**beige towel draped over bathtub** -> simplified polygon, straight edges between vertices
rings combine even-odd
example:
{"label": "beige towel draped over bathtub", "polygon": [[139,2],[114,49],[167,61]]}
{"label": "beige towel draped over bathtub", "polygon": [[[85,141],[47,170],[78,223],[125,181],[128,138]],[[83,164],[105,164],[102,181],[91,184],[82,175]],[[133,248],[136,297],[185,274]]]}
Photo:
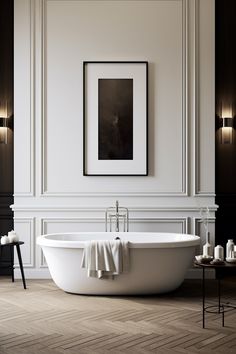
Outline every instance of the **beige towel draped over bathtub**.
{"label": "beige towel draped over bathtub", "polygon": [[84,248],[81,266],[82,268],[86,268],[88,277],[93,277],[101,279],[107,278],[108,279],[114,279],[114,276],[119,274],[128,272],[129,268],[129,252],[128,241],[118,240],[92,240],[86,242]]}

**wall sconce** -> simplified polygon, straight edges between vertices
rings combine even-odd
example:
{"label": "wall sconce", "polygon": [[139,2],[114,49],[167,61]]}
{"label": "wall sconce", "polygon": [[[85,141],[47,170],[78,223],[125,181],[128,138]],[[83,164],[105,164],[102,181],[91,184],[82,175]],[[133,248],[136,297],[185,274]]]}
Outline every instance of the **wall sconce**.
{"label": "wall sconce", "polygon": [[6,101],[4,105],[0,101],[0,144],[7,144],[8,142],[8,128],[11,129],[13,129],[13,116],[10,116],[9,118],[8,111],[8,102]]}
{"label": "wall sconce", "polygon": [[7,118],[4,117],[0,117],[0,144],[7,144]]}
{"label": "wall sconce", "polygon": [[232,144],[233,142],[233,132],[234,122],[234,118],[228,117],[223,117],[222,119],[221,117],[221,122],[220,126],[221,130],[221,143],[224,144]]}

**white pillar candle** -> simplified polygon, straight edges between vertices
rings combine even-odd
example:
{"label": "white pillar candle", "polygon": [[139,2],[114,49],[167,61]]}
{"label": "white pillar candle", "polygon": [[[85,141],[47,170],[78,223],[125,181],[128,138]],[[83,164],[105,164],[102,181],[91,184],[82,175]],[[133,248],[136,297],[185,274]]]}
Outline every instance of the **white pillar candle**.
{"label": "white pillar candle", "polygon": [[217,245],[214,249],[214,258],[217,259],[224,260],[224,249],[221,245]]}
{"label": "white pillar candle", "polygon": [[1,243],[2,245],[7,244],[9,243],[9,239],[7,235],[5,235],[1,237]]}
{"label": "white pillar candle", "polygon": [[13,230],[9,232],[8,233],[9,241],[12,242],[18,242],[19,241],[19,237],[18,236],[14,230]]}

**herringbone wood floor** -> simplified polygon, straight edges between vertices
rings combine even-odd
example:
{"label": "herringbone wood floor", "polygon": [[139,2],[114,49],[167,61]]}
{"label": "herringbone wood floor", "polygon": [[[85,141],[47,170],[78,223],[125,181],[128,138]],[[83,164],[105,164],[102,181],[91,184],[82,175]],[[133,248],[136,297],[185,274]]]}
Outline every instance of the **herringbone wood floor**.
{"label": "herringbone wood floor", "polygon": [[[73,295],[65,293],[57,288],[51,280],[27,281],[28,290],[24,290],[20,281],[12,284],[9,279],[0,278],[0,354],[90,354],[125,353],[129,354],[150,353],[170,354],[175,353],[236,353],[236,311],[230,311],[226,316],[226,327],[222,329],[220,316],[207,314],[207,328],[202,330],[201,299],[201,290],[199,281],[186,281],[178,291],[168,295],[145,297],[102,297]],[[231,281],[224,284],[224,292],[226,301],[231,301],[236,295],[236,284]],[[214,281],[208,281],[208,301],[213,304],[215,285]]]}

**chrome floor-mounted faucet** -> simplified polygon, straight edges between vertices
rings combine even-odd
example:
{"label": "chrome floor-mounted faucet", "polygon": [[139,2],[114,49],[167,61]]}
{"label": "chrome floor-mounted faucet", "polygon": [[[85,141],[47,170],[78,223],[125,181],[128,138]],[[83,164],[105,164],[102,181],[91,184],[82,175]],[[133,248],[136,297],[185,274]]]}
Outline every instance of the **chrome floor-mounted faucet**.
{"label": "chrome floor-mounted faucet", "polygon": [[123,227],[123,232],[128,232],[129,230],[129,215],[128,208],[123,207],[119,207],[119,203],[117,199],[116,203],[116,206],[107,208],[105,214],[105,230],[107,233],[108,229],[108,223],[109,225],[109,231],[112,232],[112,226],[114,221],[115,225],[115,232],[120,232],[120,225],[122,221]]}

